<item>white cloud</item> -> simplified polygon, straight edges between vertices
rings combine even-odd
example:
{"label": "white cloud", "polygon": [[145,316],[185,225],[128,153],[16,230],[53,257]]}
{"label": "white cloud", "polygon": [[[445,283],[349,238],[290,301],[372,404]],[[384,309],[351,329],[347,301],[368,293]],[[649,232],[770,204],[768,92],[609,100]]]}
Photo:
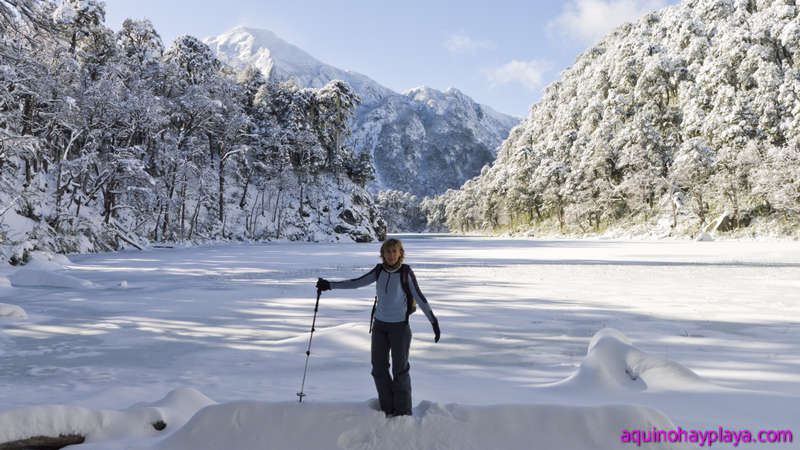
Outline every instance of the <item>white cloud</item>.
{"label": "white cloud", "polygon": [[662,8],[669,4],[669,0],[569,0],[565,4],[561,14],[548,24],[548,29],[552,34],[568,38],[583,44],[590,44],[597,41],[618,26],[626,22],[633,22],[648,12]]}
{"label": "white cloud", "polygon": [[512,60],[512,61],[504,65],[489,71],[488,74],[490,85],[494,86],[516,82],[521,84],[532,91],[536,91],[542,87],[544,83],[544,75],[552,66],[550,62],[537,60],[525,61]]}
{"label": "white cloud", "polygon": [[450,36],[444,43],[444,47],[450,52],[457,53],[472,52],[478,50],[492,50],[496,48],[496,45],[491,41],[479,41],[473,39],[464,33],[457,33]]}

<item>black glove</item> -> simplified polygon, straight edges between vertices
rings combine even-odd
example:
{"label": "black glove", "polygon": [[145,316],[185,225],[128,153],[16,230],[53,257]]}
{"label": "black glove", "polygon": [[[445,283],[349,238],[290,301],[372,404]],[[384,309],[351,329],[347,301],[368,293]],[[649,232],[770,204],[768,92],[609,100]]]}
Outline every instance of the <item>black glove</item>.
{"label": "black glove", "polygon": [[324,291],[331,290],[331,286],[329,281],[321,278],[318,278],[318,280],[316,284],[316,288],[321,291]]}
{"label": "black glove", "polygon": [[432,326],[434,333],[435,337],[434,338],[434,342],[437,343],[440,339],[440,330],[438,321],[439,320],[434,317],[433,321],[432,322]]}

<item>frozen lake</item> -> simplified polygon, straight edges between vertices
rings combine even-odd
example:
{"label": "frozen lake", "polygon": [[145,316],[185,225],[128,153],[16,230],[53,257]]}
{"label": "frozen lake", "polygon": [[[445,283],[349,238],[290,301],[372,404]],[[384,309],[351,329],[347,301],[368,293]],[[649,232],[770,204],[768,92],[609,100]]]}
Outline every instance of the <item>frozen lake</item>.
{"label": "frozen lake", "polygon": [[[411,373],[415,406],[422,400],[467,405],[528,404],[549,403],[574,405],[645,404],[664,412],[676,425],[792,428],[800,433],[800,295],[800,243],[740,241],[553,241],[434,235],[402,235],[407,259],[442,326],[442,339],[437,345],[423,313],[412,315]],[[337,280],[358,277],[376,265],[380,244],[275,243],[252,245],[225,245],[72,256],[66,268],[14,276],[12,267],[1,272],[15,287],[0,287],[0,302],[24,308],[27,320],[0,319],[0,410],[55,403],[119,410],[140,401],[155,401],[175,388],[192,387],[219,403],[240,400],[295,401],[302,374],[315,297],[314,281],[319,277]],[[375,288],[323,292],[306,388],[308,402],[360,402],[376,396],[370,375],[368,322]],[[604,328],[619,329],[639,350],[686,367],[715,386],[714,390],[663,383],[635,391],[602,390],[584,383],[577,389],[562,384],[584,362],[592,335]],[[35,286],[37,278],[90,280],[92,287],[55,282],[52,287]]]}

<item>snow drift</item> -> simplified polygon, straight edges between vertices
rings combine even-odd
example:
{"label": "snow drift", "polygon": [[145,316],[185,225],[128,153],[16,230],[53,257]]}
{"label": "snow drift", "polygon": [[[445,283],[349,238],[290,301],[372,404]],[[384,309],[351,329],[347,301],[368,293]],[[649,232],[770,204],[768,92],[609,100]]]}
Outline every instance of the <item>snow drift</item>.
{"label": "snow drift", "polygon": [[30,261],[24,266],[17,270],[8,277],[12,287],[40,287],[59,288],[78,289],[95,288],[97,285],[87,280],[83,280],[65,273],[66,265],[72,264],[65,255],[54,254],[47,252],[31,252]]}
{"label": "snow drift", "polygon": [[630,428],[672,427],[672,422],[659,412],[645,407],[622,405],[589,408],[553,405],[478,406],[445,405],[424,401],[415,408],[413,416],[388,419],[368,404],[327,403],[319,404],[239,402],[211,406],[202,410],[185,426],[156,447],[165,450],[211,450],[223,448],[252,449],[260,448],[289,449],[482,449],[552,449],[619,448],[619,431]]}
{"label": "snow drift", "polygon": [[26,439],[36,436],[80,435],[87,437],[87,442],[134,437],[147,437],[159,433],[153,425],[162,422],[169,427],[180,427],[199,409],[214,402],[195,390],[182,388],[172,391],[162,399],[153,403],[140,403],[124,411],[98,410],[74,406],[58,405],[46,405],[23,408],[0,413],[0,444]]}
{"label": "snow drift", "polygon": [[[445,405],[424,401],[415,408],[413,416],[387,419],[377,408],[375,399],[362,403],[300,403],[234,402],[216,405],[198,391],[182,389],[172,392],[159,402],[139,405],[124,411],[103,411],[67,406],[40,406],[0,413],[0,444],[38,436],[85,435],[88,448],[129,448],[133,437],[142,440],[137,448],[158,450],[279,449],[491,449],[545,449],[624,448],[619,437],[622,429],[674,428],[669,418],[656,410],[642,406],[624,405],[585,407],[549,405],[467,406],[453,404]],[[159,433],[153,425],[160,421],[167,424],[166,433],[181,426],[195,411],[199,411],[185,425],[163,440],[151,441]],[[146,440],[153,445],[141,444]]]}
{"label": "snow drift", "polygon": [[9,276],[12,286],[17,287],[40,287],[59,288],[78,289],[93,288],[97,286],[90,281],[80,279],[66,274],[45,270],[25,267],[18,270]]}
{"label": "snow drift", "polygon": [[27,315],[23,308],[18,306],[4,303],[0,303],[0,319],[27,319]]}
{"label": "snow drift", "polygon": [[649,354],[633,346],[624,334],[614,328],[604,328],[594,335],[589,345],[587,355],[576,372],[566,379],[550,386],[558,388],[566,388],[585,391],[633,391],[716,390],[721,388],[705,380],[689,369],[676,362],[660,356]]}

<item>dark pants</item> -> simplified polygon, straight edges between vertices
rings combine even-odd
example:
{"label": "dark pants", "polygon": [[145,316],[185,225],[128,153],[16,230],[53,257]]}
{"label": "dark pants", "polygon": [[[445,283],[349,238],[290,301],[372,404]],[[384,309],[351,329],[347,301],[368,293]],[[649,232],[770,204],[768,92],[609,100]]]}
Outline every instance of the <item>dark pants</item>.
{"label": "dark pants", "polygon": [[[408,362],[411,337],[411,331],[409,326],[406,322],[394,323],[383,322],[376,319],[372,330],[371,351],[372,373],[376,386],[381,410],[388,414],[402,415],[411,413],[411,382],[409,373],[410,367]],[[389,358],[390,350],[392,375],[389,374],[390,363]]]}

